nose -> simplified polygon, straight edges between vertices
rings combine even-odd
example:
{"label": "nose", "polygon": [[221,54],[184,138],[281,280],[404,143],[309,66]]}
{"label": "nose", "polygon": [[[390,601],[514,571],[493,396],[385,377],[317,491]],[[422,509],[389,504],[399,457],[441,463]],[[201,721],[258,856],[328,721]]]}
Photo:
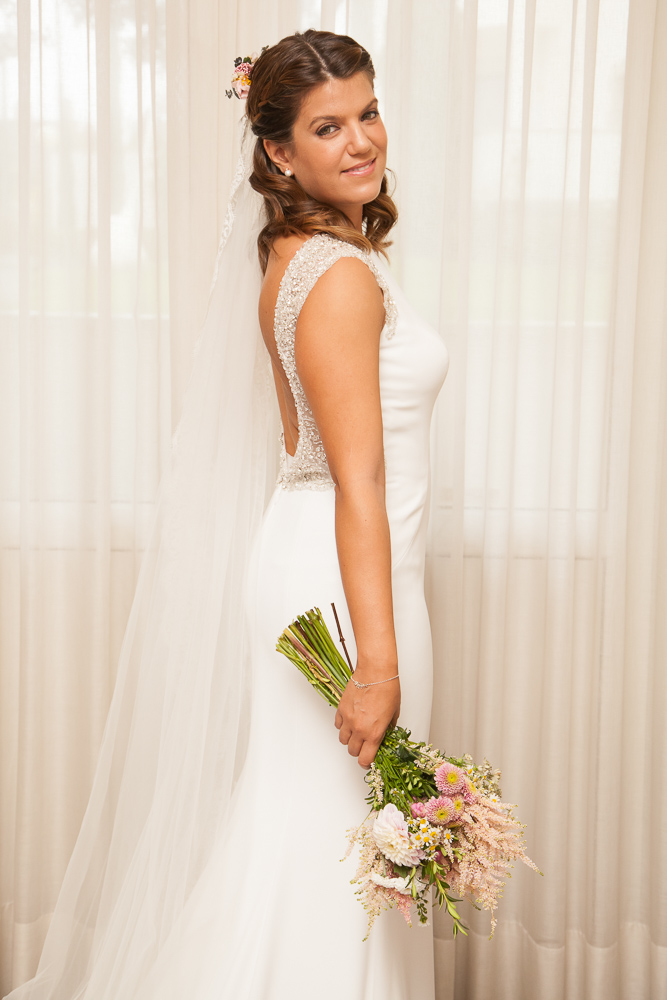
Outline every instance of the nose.
{"label": "nose", "polygon": [[372,144],[371,140],[367,133],[363,122],[355,122],[350,127],[348,135],[348,153],[356,155],[370,151]]}

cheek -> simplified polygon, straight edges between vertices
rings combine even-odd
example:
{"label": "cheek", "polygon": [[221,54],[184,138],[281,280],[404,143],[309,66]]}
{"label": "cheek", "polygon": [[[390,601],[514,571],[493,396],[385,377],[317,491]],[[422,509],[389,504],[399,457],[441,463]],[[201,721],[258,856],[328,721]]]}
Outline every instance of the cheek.
{"label": "cheek", "polygon": [[301,164],[302,174],[306,174],[315,184],[319,180],[323,180],[335,170],[340,157],[338,153],[334,150],[332,143],[324,143],[310,149]]}

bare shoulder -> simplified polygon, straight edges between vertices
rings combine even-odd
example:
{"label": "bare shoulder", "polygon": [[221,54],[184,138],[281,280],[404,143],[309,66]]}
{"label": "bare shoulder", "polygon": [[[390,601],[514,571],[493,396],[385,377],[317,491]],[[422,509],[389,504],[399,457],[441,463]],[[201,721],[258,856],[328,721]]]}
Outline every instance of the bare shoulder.
{"label": "bare shoulder", "polygon": [[290,234],[292,235],[278,237],[274,242],[270,253],[265,274],[265,283],[272,286],[280,281],[288,265],[296,253],[311,237],[304,234]]}
{"label": "bare shoulder", "polygon": [[276,266],[283,265],[283,270],[300,247],[311,238],[308,234],[291,234],[290,235],[277,237],[273,243],[269,261],[270,265],[273,262]]}
{"label": "bare shoulder", "polygon": [[342,316],[368,319],[372,325],[384,319],[384,301],[382,291],[373,272],[368,265],[358,257],[345,255],[340,257],[331,264],[318,279],[307,297],[302,310],[303,319],[307,322],[310,317],[329,317],[333,323],[339,323]]}
{"label": "bare shoulder", "polygon": [[[338,325],[344,317],[365,321],[373,327],[381,328],[384,321],[384,300],[382,291],[370,267],[356,255],[351,256],[346,254],[335,260],[318,279],[308,295],[300,314],[299,325],[302,329],[312,320],[321,325],[324,318]],[[260,320],[263,330],[267,333],[272,324],[274,310],[280,285],[286,270],[297,251],[312,237],[308,235],[299,234],[276,238],[272,247],[260,294]]]}
{"label": "bare shoulder", "polygon": [[[360,256],[347,254],[339,257],[319,276],[307,295],[298,315],[294,348],[297,372],[315,414],[316,407],[321,412],[322,401],[333,389],[339,397],[334,409],[340,418],[340,408],[351,392],[360,393],[378,405],[379,353],[381,333],[386,320],[383,293],[371,268]],[[324,432],[322,438],[326,450],[327,445]]]}
{"label": "bare shoulder", "polygon": [[277,238],[272,245],[262,283],[261,302],[270,304],[271,310],[274,306],[281,280],[289,263],[297,251],[310,237],[300,234]]}
{"label": "bare shoulder", "polygon": [[[274,241],[270,254],[265,275],[265,283],[272,284],[276,279],[279,281],[298,250],[313,237],[305,234],[293,234],[279,237]],[[334,285],[344,283],[355,275],[354,283],[364,285],[369,288],[376,284],[375,280],[368,266],[354,256],[343,256],[326,270],[334,272],[336,277],[326,284]]]}

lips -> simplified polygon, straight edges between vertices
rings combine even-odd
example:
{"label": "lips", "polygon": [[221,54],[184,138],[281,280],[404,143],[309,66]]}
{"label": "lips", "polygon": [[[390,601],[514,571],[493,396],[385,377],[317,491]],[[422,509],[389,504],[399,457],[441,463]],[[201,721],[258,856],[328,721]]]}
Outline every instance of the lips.
{"label": "lips", "polygon": [[342,172],[352,173],[363,172],[366,168],[370,168],[374,163],[376,158],[372,158],[359,164],[356,164],[352,167],[348,168]]}

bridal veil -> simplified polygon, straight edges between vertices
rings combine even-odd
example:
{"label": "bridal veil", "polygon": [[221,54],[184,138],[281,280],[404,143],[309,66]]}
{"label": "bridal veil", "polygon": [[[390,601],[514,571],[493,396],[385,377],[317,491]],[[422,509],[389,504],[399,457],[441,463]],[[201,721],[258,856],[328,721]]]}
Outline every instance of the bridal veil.
{"label": "bridal veil", "polygon": [[158,488],[154,518],[120,654],[116,681],[89,801],[51,920],[36,976],[7,995],[13,1000],[129,1000],[145,978],[207,862],[227,816],[234,783],[242,765],[249,718],[249,670],[247,633],[243,613],[243,586],[251,544],[277,473],[279,424],[268,355],[262,343],[257,314],[261,275],[255,242],[262,223],[262,199],[248,184],[254,139],[244,113],[235,137],[240,153],[215,267],[206,318],[197,339],[192,371],[173,444],[171,462]]}

